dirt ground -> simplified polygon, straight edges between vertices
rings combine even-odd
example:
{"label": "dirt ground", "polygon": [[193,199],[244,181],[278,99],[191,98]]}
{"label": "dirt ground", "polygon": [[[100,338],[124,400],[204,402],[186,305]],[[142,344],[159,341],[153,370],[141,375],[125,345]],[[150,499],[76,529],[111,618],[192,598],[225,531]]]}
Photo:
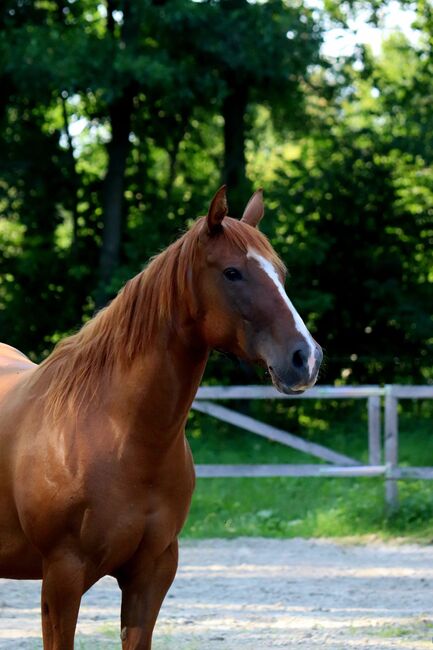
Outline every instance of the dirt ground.
{"label": "dirt ground", "polygon": [[[224,650],[282,648],[345,650],[366,648],[370,650],[401,649],[409,650],[433,649],[433,546],[373,543],[355,545],[321,540],[276,540],[243,538],[234,540],[211,540],[182,543],[179,572],[162,608],[155,634],[154,650]],[[0,650],[36,650],[41,648],[39,616],[39,583],[0,580]],[[118,625],[120,599],[117,584],[107,577],[90,590],[82,600],[76,646],[80,650],[120,648]]]}

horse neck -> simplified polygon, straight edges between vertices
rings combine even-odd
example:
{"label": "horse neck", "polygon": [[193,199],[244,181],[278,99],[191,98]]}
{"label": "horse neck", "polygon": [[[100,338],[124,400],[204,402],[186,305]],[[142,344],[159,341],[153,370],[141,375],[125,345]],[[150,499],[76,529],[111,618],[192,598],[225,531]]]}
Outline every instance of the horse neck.
{"label": "horse neck", "polygon": [[161,331],[145,353],[137,356],[127,368],[116,367],[105,397],[109,406],[111,416],[115,418],[123,429],[131,435],[149,443],[166,444],[168,440],[182,432],[193,400],[202,377],[208,357],[208,348],[196,345],[194,335],[185,328],[181,328],[177,332]]}

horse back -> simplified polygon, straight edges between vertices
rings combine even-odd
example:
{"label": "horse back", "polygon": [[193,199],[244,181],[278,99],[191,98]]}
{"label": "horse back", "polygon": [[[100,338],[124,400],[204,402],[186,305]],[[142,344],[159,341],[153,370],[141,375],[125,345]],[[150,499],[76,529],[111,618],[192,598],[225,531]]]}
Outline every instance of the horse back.
{"label": "horse back", "polygon": [[0,375],[4,369],[13,367],[27,369],[36,365],[25,355],[21,352],[15,348],[9,345],[4,343],[0,343]]}
{"label": "horse back", "polygon": [[4,343],[0,343],[0,398],[8,392],[8,390],[13,388],[20,379],[22,374],[37,367],[28,357],[14,347]]}

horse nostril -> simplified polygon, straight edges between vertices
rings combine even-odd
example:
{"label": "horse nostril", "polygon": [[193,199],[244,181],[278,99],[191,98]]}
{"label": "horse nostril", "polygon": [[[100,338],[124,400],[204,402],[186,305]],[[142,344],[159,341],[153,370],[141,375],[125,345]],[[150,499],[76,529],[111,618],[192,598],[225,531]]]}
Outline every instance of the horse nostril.
{"label": "horse nostril", "polygon": [[300,349],[294,352],[292,358],[293,364],[297,369],[303,368],[306,364],[308,359],[304,351]]}

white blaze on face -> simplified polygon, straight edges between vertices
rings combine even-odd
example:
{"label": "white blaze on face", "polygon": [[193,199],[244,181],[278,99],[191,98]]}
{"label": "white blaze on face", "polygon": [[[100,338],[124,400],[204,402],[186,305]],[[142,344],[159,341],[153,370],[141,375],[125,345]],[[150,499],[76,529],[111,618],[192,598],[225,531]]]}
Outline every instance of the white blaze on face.
{"label": "white blaze on face", "polygon": [[296,329],[304,337],[309,347],[308,368],[311,378],[316,362],[315,353],[316,347],[311,335],[301,317],[290,300],[286,293],[283,285],[272,263],[253,249],[248,249],[247,258],[254,259],[273,282],[275,285],[280,295],[287,306],[294,320]]}

